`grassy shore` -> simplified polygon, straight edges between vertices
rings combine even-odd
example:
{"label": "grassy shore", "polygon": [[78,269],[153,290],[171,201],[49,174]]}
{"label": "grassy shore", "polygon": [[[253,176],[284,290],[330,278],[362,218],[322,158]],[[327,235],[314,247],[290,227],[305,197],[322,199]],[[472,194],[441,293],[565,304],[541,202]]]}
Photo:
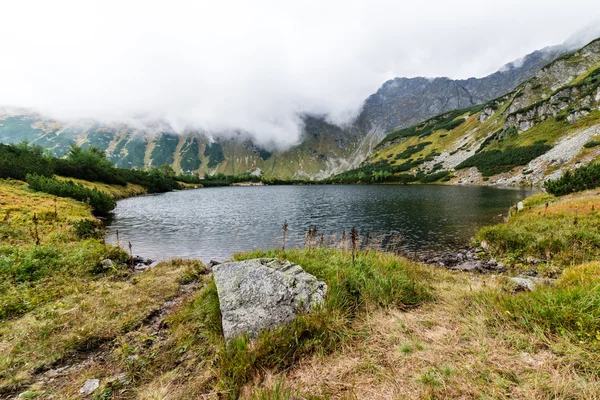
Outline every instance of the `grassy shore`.
{"label": "grassy shore", "polygon": [[[475,240],[486,241],[490,255],[503,260],[514,274],[525,271],[557,279],[530,292],[517,292],[508,277],[450,272],[415,263],[395,255],[359,250],[353,263],[351,252],[324,248],[244,253],[234,256],[238,260],[260,257],[277,257],[293,261],[328,284],[329,290],[324,307],[251,341],[243,337],[226,344],[222,334],[217,293],[213,278],[199,261],[171,260],[143,273],[130,270],[128,253],[103,243],[100,229],[86,204],[31,191],[22,181],[0,181],[0,304],[0,398],[22,394],[22,398],[77,398],[86,379],[99,379],[100,387],[89,397],[99,399],[138,399],[255,398],[259,399],[380,398],[600,398],[600,264],[596,260],[597,210],[600,200],[594,191],[560,198],[541,195],[526,200],[524,212],[513,211],[505,224],[483,229]],[[101,263],[106,258],[114,261],[111,267]]]}

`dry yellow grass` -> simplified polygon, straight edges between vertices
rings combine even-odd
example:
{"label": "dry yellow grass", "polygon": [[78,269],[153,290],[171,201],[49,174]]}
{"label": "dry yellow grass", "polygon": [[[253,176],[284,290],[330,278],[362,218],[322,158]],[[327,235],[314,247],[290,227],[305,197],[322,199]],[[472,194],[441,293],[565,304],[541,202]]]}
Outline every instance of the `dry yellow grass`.
{"label": "dry yellow grass", "polygon": [[[577,361],[567,354],[556,352],[530,335],[509,327],[497,332],[487,322],[487,315],[468,300],[474,294],[499,286],[498,280],[489,276],[455,275],[440,271],[435,287],[439,296],[437,301],[407,312],[391,310],[374,313],[363,323],[368,336],[364,341],[349,345],[340,353],[325,357],[311,357],[286,373],[273,375],[267,371],[251,385],[246,386],[243,398],[256,398],[271,390],[281,393],[281,389],[274,390],[275,386],[283,384],[297,398],[366,399],[521,399],[579,398],[592,399],[600,398],[600,377],[578,371]],[[520,345],[518,341],[525,341],[527,345]]]}
{"label": "dry yellow grass", "polygon": [[142,186],[129,183],[125,186],[117,185],[111,185],[99,182],[91,182],[83,180],[72,178],[68,178],[57,176],[57,179],[62,180],[71,180],[82,185],[87,188],[92,189],[96,189],[104,192],[108,194],[117,200],[126,198],[131,197],[147,194],[147,190]]}

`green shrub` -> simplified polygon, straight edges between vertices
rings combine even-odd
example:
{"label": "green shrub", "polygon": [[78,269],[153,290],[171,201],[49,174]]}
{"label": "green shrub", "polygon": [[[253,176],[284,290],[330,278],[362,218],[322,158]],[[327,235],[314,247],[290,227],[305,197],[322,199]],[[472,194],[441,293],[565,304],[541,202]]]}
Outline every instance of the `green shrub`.
{"label": "green shrub", "polygon": [[95,238],[99,239],[103,237],[104,233],[104,230],[101,223],[97,220],[87,219],[83,219],[78,221],[73,224],[73,229],[75,233],[80,239]]}
{"label": "green shrub", "polygon": [[420,143],[416,145],[409,146],[402,152],[396,155],[395,160],[401,159],[408,159],[414,154],[419,152],[429,145],[433,143],[432,142],[426,141]]}
{"label": "green shrub", "polygon": [[513,148],[509,148],[505,150],[491,150],[478,153],[465,160],[455,168],[460,169],[472,167],[476,167],[481,172],[483,176],[490,176],[509,171],[516,166],[525,165],[534,159],[540,156],[550,150],[552,146],[544,144],[539,143],[529,146],[525,146]]}
{"label": "green shrub", "polygon": [[448,171],[441,171],[433,173],[425,175],[426,174],[424,174],[420,176],[419,175],[417,176],[420,182],[423,183],[429,183],[436,182],[443,179],[447,177],[451,173]]}
{"label": "green shrub", "polygon": [[52,176],[53,172],[50,160],[44,155],[41,147],[37,146],[30,146],[25,143],[16,145],[12,144],[0,144],[0,178],[6,179],[8,178],[20,180],[25,180],[28,173],[35,174],[42,176]]}
{"label": "green shrub", "polygon": [[68,154],[66,159],[53,159],[54,171],[57,175],[85,180],[93,182],[102,182],[108,184],[114,184],[125,185],[127,182],[119,173],[112,163],[107,159],[105,153],[101,150],[95,147],[90,147],[85,150],[77,146],[72,146]]}
{"label": "green shrub", "polygon": [[583,147],[586,148],[591,148],[596,147],[600,145],[600,141],[595,140],[591,140],[586,143],[585,143]]}
{"label": "green shrub", "polygon": [[29,185],[33,190],[39,191],[51,194],[56,196],[72,198],[79,201],[87,203],[91,206],[92,210],[95,215],[106,215],[116,207],[116,202],[107,194],[96,189],[88,189],[72,181],[60,181],[54,178],[50,178],[42,176],[28,174],[26,178]]}
{"label": "green shrub", "polygon": [[556,196],[560,196],[575,192],[596,188],[600,186],[600,164],[596,163],[587,166],[583,166],[573,171],[566,171],[563,176],[555,180],[549,180],[544,183],[544,188],[550,193]]}

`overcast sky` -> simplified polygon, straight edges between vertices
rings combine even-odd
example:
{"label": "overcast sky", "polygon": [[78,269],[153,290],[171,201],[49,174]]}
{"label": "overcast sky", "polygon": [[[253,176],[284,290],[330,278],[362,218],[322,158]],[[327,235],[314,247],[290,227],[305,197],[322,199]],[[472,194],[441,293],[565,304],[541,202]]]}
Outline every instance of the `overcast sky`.
{"label": "overcast sky", "polygon": [[298,112],[327,113],[333,121],[345,122],[359,111],[364,99],[388,79],[397,76],[446,76],[457,78],[488,75],[504,64],[537,49],[562,42],[572,35],[596,22],[600,32],[600,2],[596,0],[503,0],[445,0],[387,1],[379,0],[229,1],[225,0],[169,1],[53,1],[3,0],[0,7],[2,52],[0,64],[0,105],[32,108],[58,119],[96,118],[105,121],[123,121],[131,118],[166,120],[179,130],[193,128],[214,131],[243,128],[264,141],[274,139],[283,144],[297,140]]}

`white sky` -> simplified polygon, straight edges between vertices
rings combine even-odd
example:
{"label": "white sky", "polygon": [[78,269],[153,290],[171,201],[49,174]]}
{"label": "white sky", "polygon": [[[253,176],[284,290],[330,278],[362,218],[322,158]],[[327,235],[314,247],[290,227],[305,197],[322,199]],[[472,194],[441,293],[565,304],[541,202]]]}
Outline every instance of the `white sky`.
{"label": "white sky", "polygon": [[133,118],[166,120],[179,130],[191,128],[213,131],[245,129],[262,141],[274,140],[283,144],[293,143],[298,137],[298,112],[329,113],[331,120],[344,123],[357,113],[364,99],[386,80],[396,76],[449,76],[455,78],[486,75],[497,70],[505,63],[548,45],[558,44],[590,25],[600,31],[600,0],[502,0],[439,0],[395,1],[373,0],[234,1],[230,0],[166,1],[60,1],[0,0],[2,57],[0,61],[0,105],[32,108],[57,119],[95,118],[104,121],[123,121]]}

